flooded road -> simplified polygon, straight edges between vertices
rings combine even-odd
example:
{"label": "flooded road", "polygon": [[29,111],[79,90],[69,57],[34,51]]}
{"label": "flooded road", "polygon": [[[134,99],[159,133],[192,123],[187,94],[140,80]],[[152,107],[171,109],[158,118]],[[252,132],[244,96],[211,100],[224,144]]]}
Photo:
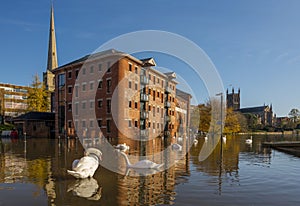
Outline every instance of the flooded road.
{"label": "flooded road", "polygon": [[300,158],[261,146],[262,142],[274,139],[278,141],[285,140],[300,140],[296,138],[263,136],[254,136],[252,145],[244,143],[247,136],[227,136],[227,140],[223,145],[222,158],[220,158],[220,144],[206,160],[199,162],[198,157],[200,150],[207,144],[204,139],[198,138],[198,144],[193,145],[188,154],[184,156],[167,170],[146,176],[127,176],[110,171],[100,166],[93,177],[89,179],[77,180],[65,172],[70,169],[73,160],[82,157],[83,149],[80,142],[74,139],[67,140],[37,139],[29,139],[25,142],[21,139],[2,138],[0,144],[0,205],[174,205],[300,205]]}

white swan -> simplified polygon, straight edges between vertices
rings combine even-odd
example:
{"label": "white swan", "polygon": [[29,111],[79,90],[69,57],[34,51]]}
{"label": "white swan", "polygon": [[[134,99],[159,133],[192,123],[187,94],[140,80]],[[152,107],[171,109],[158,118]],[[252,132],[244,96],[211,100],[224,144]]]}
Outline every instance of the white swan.
{"label": "white swan", "polygon": [[178,142],[182,142],[183,140],[183,139],[180,135],[177,139]]}
{"label": "white swan", "polygon": [[122,151],[120,152],[119,153],[124,156],[126,163],[127,167],[129,168],[146,169],[157,169],[161,168],[164,164],[158,164],[153,162],[149,160],[140,160],[140,161],[133,164],[131,164],[129,160],[127,155],[123,152]]}
{"label": "white swan", "polygon": [[124,144],[119,144],[116,146],[115,147],[115,148],[125,152],[126,151],[130,149],[130,146],[126,145],[126,143],[122,143]]}
{"label": "white swan", "polygon": [[193,140],[194,145],[197,145],[198,144],[198,140],[196,139]]}
{"label": "white swan", "polygon": [[88,148],[85,152],[84,157],[83,157],[79,160],[77,159],[73,161],[72,166],[72,170],[67,170],[67,173],[75,177],[76,178],[83,178],[92,177],[97,169],[100,163],[102,154],[101,151],[95,148]]}
{"label": "white swan", "polygon": [[173,145],[171,146],[173,151],[182,151],[182,146],[180,144],[174,143],[175,144],[171,144]]}
{"label": "white swan", "polygon": [[250,136],[250,139],[246,139],[246,142],[245,140],[246,144],[252,144],[252,136]]}

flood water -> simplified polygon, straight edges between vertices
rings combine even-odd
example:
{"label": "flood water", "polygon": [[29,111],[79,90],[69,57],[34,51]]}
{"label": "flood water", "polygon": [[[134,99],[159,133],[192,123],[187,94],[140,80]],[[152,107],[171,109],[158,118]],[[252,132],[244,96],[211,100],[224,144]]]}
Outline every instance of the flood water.
{"label": "flood water", "polygon": [[[290,139],[289,137],[254,136],[252,145],[247,145],[244,140],[249,136],[227,136],[227,141],[223,145],[223,154],[221,159],[219,144],[215,150],[204,162],[198,162],[198,154],[205,143],[204,139],[199,139],[198,145],[193,145],[188,154],[167,170],[152,175],[135,177],[115,173],[100,166],[93,177],[89,179],[78,180],[67,174],[66,170],[71,168],[72,161],[83,156],[83,149],[80,142],[76,140],[27,139],[26,143],[21,139],[2,138],[0,142],[0,205],[110,205],[223,205],[300,205],[300,158],[261,146],[261,142],[273,140],[280,141]],[[296,137],[290,137],[295,140],[300,140]]]}

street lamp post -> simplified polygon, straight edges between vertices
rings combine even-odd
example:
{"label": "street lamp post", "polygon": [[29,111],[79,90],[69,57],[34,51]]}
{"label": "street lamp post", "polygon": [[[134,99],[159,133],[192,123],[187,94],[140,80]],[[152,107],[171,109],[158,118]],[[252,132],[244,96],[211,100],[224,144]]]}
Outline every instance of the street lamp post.
{"label": "street lamp post", "polygon": [[223,130],[222,132],[223,128],[223,120],[222,122],[223,118],[223,93],[219,93],[217,94],[216,95],[216,96],[220,96],[221,98],[221,104],[220,119],[220,126],[221,126],[220,130],[221,136],[220,138],[221,142],[221,146],[222,144],[222,134]]}
{"label": "street lamp post", "polygon": [[223,121],[223,93],[219,93],[217,94],[216,95],[216,96],[220,96],[221,100],[221,106],[220,110],[221,108],[220,115],[220,126],[221,126],[220,131],[221,135],[220,133],[220,156],[219,173],[219,192],[221,195],[222,189],[222,166],[223,150],[223,143],[222,139]]}

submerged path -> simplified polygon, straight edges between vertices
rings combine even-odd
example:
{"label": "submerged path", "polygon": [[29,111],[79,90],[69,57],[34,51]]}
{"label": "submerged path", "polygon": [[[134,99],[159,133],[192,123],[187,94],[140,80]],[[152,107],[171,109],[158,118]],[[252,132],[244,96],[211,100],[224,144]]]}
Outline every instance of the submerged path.
{"label": "submerged path", "polygon": [[265,147],[270,147],[287,153],[290,154],[300,157],[300,141],[284,141],[282,142],[264,142],[263,145]]}

